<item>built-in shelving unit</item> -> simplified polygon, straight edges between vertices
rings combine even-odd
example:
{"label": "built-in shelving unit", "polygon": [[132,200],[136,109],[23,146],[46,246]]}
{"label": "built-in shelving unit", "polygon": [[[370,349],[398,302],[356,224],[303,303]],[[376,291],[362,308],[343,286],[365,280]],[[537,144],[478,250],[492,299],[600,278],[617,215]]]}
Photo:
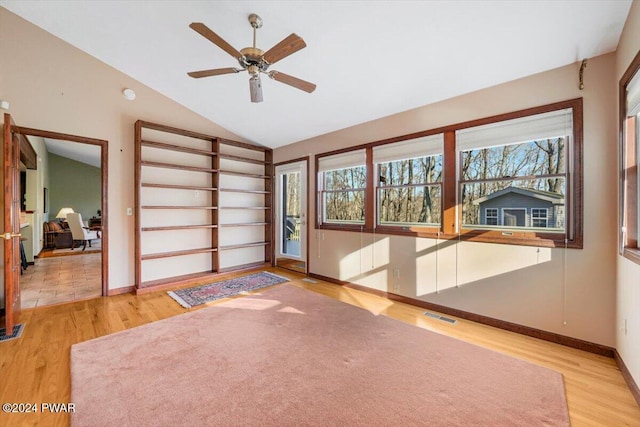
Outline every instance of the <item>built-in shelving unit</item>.
{"label": "built-in shelving unit", "polygon": [[272,262],[272,153],[270,149],[139,120],[135,126],[135,233],[136,271],[135,284],[138,291],[172,283],[200,282],[219,273]]}

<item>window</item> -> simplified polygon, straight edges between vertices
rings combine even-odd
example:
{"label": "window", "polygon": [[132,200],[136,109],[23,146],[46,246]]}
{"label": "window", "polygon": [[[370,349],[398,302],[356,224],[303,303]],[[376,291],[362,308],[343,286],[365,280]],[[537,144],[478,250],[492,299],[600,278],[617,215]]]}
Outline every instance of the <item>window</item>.
{"label": "window", "polygon": [[484,224],[494,226],[498,225],[498,209],[496,208],[485,208],[485,219]]}
{"label": "window", "polygon": [[377,224],[384,226],[434,226],[439,227],[441,221],[442,147],[443,135],[432,136],[379,146],[373,148],[373,161],[377,168],[378,185],[376,193],[377,213]]}
{"label": "window", "polygon": [[365,144],[354,148],[320,154],[316,158],[317,182],[317,227],[365,232],[536,246],[582,248],[582,98],[542,106]]}
{"label": "window", "polygon": [[470,229],[483,227],[480,215],[481,209],[488,204],[502,210],[502,226],[526,229],[543,227],[558,232],[565,233],[564,220],[549,224],[545,208],[532,208],[530,221],[527,220],[527,209],[521,206],[549,205],[565,207],[567,191],[567,172],[569,168],[573,118],[571,108],[546,113],[465,129],[457,132],[456,139],[460,158],[459,177],[462,208],[462,226]]}
{"label": "window", "polygon": [[531,208],[531,227],[548,227],[548,209],[544,208]]}
{"label": "window", "polygon": [[322,205],[321,215],[319,219],[319,223],[336,224],[364,224],[365,218],[365,199],[366,177],[365,154],[364,150],[320,158],[318,165],[319,173],[322,177],[320,190]]}
{"label": "window", "polygon": [[628,259],[640,264],[640,175],[637,171],[640,167],[640,77],[640,53],[638,53],[620,81],[620,105],[621,133],[622,137],[621,144],[621,192],[620,221],[622,226],[620,235],[621,253]]}
{"label": "window", "polygon": [[526,209],[522,208],[502,208],[502,224],[506,227],[524,227],[526,224]]}

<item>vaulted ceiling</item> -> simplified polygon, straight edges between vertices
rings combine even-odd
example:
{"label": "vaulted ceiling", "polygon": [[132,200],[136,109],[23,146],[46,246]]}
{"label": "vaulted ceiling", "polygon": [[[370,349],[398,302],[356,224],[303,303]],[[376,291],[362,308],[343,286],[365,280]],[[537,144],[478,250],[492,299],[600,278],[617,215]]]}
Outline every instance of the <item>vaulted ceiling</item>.
{"label": "vaulted ceiling", "polygon": [[[631,4],[630,0],[580,1],[203,1],[26,1],[0,0],[0,5],[244,138],[274,148],[568,64],[615,50]],[[264,51],[294,32],[305,40],[307,47],[275,64],[272,68],[317,84],[316,92],[309,94],[267,78],[262,79],[264,103],[250,103],[248,75],[244,73],[194,79],[187,76],[188,71],[238,66],[236,60],[188,27],[191,22],[203,22],[238,50],[252,45],[252,29],[247,19],[250,13],[258,13],[265,22],[257,37],[257,45]]]}

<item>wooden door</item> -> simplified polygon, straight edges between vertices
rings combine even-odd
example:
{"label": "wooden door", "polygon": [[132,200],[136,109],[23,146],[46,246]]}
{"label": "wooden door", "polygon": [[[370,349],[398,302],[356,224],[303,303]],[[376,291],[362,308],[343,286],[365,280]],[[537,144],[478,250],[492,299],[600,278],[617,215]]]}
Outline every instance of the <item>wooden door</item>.
{"label": "wooden door", "polygon": [[11,335],[20,311],[20,227],[19,216],[20,212],[19,169],[19,161],[20,147],[18,137],[11,132],[12,121],[10,114],[4,114],[4,121],[3,145],[4,149],[4,231],[2,235],[4,242],[4,276],[5,330],[7,335]]}

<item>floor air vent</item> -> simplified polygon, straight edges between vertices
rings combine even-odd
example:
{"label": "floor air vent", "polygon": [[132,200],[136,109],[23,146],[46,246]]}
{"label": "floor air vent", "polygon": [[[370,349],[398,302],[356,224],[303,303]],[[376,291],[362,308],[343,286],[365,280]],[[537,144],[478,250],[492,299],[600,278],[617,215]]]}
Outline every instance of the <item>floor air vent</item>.
{"label": "floor air vent", "polygon": [[454,319],[442,316],[438,314],[432,313],[427,311],[423,313],[425,315],[435,319],[443,321],[448,323],[455,324],[457,321]]}
{"label": "floor air vent", "polygon": [[0,328],[0,342],[8,341],[14,339],[15,339],[20,337],[22,333],[24,328],[24,324],[21,323],[19,324],[14,325],[12,333],[13,334],[7,335],[5,328]]}
{"label": "floor air vent", "polygon": [[308,278],[303,278],[302,281],[315,284],[318,283],[318,282],[312,279]]}

